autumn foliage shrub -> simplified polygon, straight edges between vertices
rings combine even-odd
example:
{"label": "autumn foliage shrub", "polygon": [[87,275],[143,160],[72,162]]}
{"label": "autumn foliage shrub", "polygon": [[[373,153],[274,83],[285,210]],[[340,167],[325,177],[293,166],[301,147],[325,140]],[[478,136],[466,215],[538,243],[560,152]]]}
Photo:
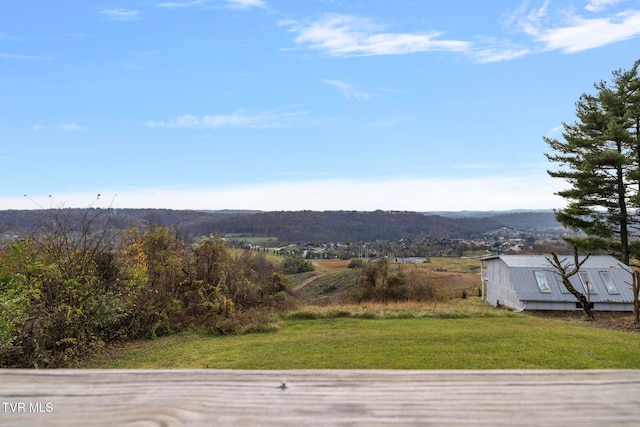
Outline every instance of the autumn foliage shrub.
{"label": "autumn foliage shrub", "polygon": [[311,262],[301,258],[287,257],[283,263],[283,270],[285,274],[294,274],[306,272],[310,271],[314,271],[315,268]]}
{"label": "autumn foliage shrub", "polygon": [[404,301],[434,301],[439,300],[443,297],[440,292],[431,279],[429,274],[418,274],[415,269],[411,269],[407,272],[402,271],[390,272],[390,264],[387,259],[384,258],[367,264],[363,269],[361,274],[358,279],[354,297],[359,301],[391,302]]}
{"label": "autumn foliage shrub", "polygon": [[291,306],[287,279],[261,254],[253,255],[247,252],[237,256],[228,250],[221,238],[212,236],[193,244],[182,238],[176,230],[157,225],[150,225],[144,230],[131,230],[121,235],[111,233],[107,222],[98,216],[108,216],[109,212],[100,212],[93,217],[86,216],[77,223],[69,220],[63,210],[50,211],[48,225],[30,237],[13,242],[0,251],[0,367],[64,367],[109,342],[162,335],[190,328],[204,329],[217,333],[238,333],[261,329],[260,324],[273,313]]}
{"label": "autumn foliage shrub", "polygon": [[363,268],[367,263],[364,259],[360,258],[353,258],[349,263],[347,266],[349,268]]}
{"label": "autumn foliage shrub", "polygon": [[90,239],[79,229],[71,228],[62,217],[55,217],[53,221],[36,236],[23,239],[8,245],[0,256],[0,350],[0,367],[56,367],[65,365],[104,343],[107,338],[126,336],[126,325],[129,309],[121,293],[113,283],[104,279],[108,276],[109,249],[104,241]]}

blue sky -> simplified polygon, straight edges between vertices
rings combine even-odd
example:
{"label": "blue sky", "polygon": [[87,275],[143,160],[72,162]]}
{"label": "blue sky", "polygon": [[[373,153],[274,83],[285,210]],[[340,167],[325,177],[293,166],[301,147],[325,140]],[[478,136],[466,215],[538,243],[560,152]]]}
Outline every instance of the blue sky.
{"label": "blue sky", "polygon": [[564,201],[553,194],[566,185],[547,177],[544,136],[561,137],[561,123],[575,121],[575,103],[582,93],[592,93],[595,81],[610,80],[613,69],[629,69],[640,56],[640,0],[431,1],[427,0],[128,0],[118,1],[28,0],[0,4],[0,209],[89,206],[100,193],[96,206],[190,209],[329,210],[485,210],[561,208]]}

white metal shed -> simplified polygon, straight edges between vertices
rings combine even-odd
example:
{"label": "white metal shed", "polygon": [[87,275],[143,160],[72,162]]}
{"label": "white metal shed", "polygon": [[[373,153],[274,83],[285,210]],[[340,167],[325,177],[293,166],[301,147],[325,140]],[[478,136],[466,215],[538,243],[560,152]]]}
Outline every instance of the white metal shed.
{"label": "white metal shed", "polygon": [[[492,306],[504,306],[517,310],[580,310],[581,306],[576,299],[564,286],[554,268],[544,255],[497,255],[481,259],[482,296]],[[588,298],[595,311],[633,311],[632,277],[630,268],[610,256],[590,256],[577,274],[570,278],[571,284]],[[559,256],[559,259],[573,263],[573,255]]]}

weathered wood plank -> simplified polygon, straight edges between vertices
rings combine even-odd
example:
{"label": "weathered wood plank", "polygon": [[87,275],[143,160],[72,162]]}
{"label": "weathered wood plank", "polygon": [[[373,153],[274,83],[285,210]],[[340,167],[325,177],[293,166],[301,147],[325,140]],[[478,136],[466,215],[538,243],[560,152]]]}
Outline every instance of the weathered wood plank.
{"label": "weathered wood plank", "polygon": [[[640,424],[640,371],[608,370],[598,371],[479,371],[303,370],[279,371],[180,370],[0,370],[0,426],[175,426],[250,425],[273,426],[324,425],[346,426],[361,425],[375,426],[382,425],[567,426],[588,425],[635,426]],[[283,390],[278,387],[285,380],[287,387]]]}

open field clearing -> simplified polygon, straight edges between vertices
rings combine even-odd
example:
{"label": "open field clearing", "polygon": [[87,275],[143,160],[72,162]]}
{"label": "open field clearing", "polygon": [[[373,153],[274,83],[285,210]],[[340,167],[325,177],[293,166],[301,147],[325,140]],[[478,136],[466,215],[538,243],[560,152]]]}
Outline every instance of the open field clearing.
{"label": "open field clearing", "polygon": [[[464,273],[480,273],[480,262],[474,258],[437,257],[430,257],[429,262],[414,264],[393,264],[400,269],[407,269],[414,267],[422,269],[426,269]],[[335,270],[347,269],[350,260],[343,260],[334,259],[330,260],[311,260],[318,271]]]}
{"label": "open field clearing", "polygon": [[[464,291],[469,296],[476,295],[480,284],[480,265],[477,259],[465,258],[438,258],[432,257],[430,263],[412,264],[389,264],[389,275],[401,274],[410,280],[416,283],[430,284],[442,298],[460,297]],[[289,276],[291,287],[298,298],[313,304],[340,304],[352,299],[354,287],[363,269],[355,268],[348,268],[349,260],[312,260],[316,271],[297,274]]]}
{"label": "open field clearing", "polygon": [[111,351],[109,356],[93,362],[91,367],[108,368],[181,369],[204,368],[227,369],[529,369],[640,369],[640,334],[616,331],[594,327],[587,322],[548,318],[483,307],[479,300],[452,307],[404,306],[397,308],[381,306],[310,308],[291,313],[279,325],[279,330],[271,333],[216,337],[207,334],[187,333],[133,343]]}
{"label": "open field clearing", "polygon": [[461,273],[480,273],[480,262],[474,258],[463,258],[441,257],[431,257],[429,263],[423,264],[430,268]]}

